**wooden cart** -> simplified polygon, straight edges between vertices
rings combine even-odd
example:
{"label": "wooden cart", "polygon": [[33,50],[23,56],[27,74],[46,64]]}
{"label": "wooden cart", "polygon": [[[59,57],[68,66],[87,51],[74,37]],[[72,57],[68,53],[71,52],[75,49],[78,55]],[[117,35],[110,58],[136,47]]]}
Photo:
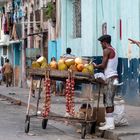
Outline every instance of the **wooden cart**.
{"label": "wooden cart", "polygon": [[[95,132],[97,116],[98,114],[99,105],[100,95],[100,90],[101,84],[98,80],[97,82],[92,75],[84,73],[84,74],[80,72],[65,71],[53,70],[48,68],[46,69],[31,69],[30,68],[29,73],[31,77],[31,86],[33,82],[33,79],[39,79],[40,81],[39,89],[38,94],[36,111],[35,115],[31,115],[29,114],[30,106],[31,94],[32,86],[30,87],[30,91],[29,93],[27,109],[25,123],[25,133],[28,133],[30,128],[30,118],[33,117],[37,117],[38,115],[39,102],[40,98],[41,90],[41,83],[42,79],[48,76],[52,80],[66,81],[66,79],[71,77],[74,78],[75,82],[78,83],[96,84],[98,84],[99,85],[98,98],[96,109],[96,117],[93,118],[89,120],[87,117],[88,107],[89,106],[87,105],[91,103],[91,100],[90,103],[89,102],[89,100],[86,101],[87,104],[86,109],[86,113],[85,117],[81,119],[79,118],[71,117],[67,117],[56,115],[55,115],[51,113],[47,117],[41,117],[42,119],[42,128],[46,130],[48,119],[51,120],[66,121],[74,123],[80,123],[81,125],[81,138],[83,139],[85,138],[87,125],[90,125],[91,129],[91,133]],[[93,112],[95,112],[92,106],[91,116],[93,116]],[[91,94],[90,92],[89,94]]]}

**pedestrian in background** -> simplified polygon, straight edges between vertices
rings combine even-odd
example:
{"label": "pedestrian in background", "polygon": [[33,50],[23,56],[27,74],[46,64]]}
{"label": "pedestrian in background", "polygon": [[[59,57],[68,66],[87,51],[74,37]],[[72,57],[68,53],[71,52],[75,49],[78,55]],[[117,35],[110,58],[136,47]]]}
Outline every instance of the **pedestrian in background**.
{"label": "pedestrian in background", "polygon": [[66,48],[66,53],[61,57],[64,58],[75,58],[75,55],[71,54],[72,51],[71,48]]}
{"label": "pedestrian in background", "polygon": [[11,86],[12,82],[13,74],[13,68],[9,61],[9,59],[6,59],[6,62],[3,67],[2,70],[5,77],[6,87]]}

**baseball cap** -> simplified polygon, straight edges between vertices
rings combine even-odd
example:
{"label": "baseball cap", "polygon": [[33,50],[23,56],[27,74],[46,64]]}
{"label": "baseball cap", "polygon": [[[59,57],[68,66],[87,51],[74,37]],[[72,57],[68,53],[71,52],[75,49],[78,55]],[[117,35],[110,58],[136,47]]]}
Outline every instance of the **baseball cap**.
{"label": "baseball cap", "polygon": [[111,42],[111,36],[109,35],[103,35],[97,39],[102,42],[102,41],[106,41],[109,42],[107,41]]}

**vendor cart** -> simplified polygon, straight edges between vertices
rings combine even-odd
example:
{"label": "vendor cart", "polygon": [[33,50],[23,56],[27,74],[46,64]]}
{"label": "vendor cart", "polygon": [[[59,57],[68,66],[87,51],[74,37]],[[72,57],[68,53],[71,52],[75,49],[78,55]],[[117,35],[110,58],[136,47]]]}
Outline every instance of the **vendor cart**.
{"label": "vendor cart", "polygon": [[[79,72],[67,71],[61,71],[48,68],[43,69],[39,68],[37,69],[31,69],[30,68],[29,73],[31,77],[31,85],[29,93],[27,109],[26,113],[25,126],[25,133],[28,133],[30,128],[30,121],[31,117],[38,117],[42,119],[42,128],[45,129],[46,129],[48,120],[66,121],[69,122],[76,123],[80,123],[81,125],[81,138],[84,139],[87,132],[86,131],[87,126],[90,125],[91,129],[91,133],[95,131],[96,123],[98,112],[99,107],[100,93],[101,84],[99,81],[95,80],[93,76],[91,74]],[[95,111],[93,107],[93,105],[90,109],[90,116],[89,113],[89,105],[93,103],[94,105],[94,99],[87,99],[83,101],[83,104],[86,105],[84,109],[82,108],[85,112],[85,113],[84,117],[78,117],[74,115],[74,100],[72,96],[73,94],[74,96],[74,84],[72,83],[85,83],[93,85],[94,84],[98,84],[99,86],[97,105]],[[62,116],[51,113],[50,112],[49,108],[50,106],[50,97],[51,99],[50,92],[50,85],[49,81],[52,80],[65,81],[66,83],[66,109],[67,114],[66,116]],[[31,115],[30,114],[30,109],[31,95],[33,80],[36,79],[40,80],[40,83],[38,93],[37,103],[36,110],[35,114]],[[44,100],[44,102],[46,102],[49,104],[44,103],[43,110],[41,114],[38,114],[39,103],[40,99],[40,95],[42,90],[41,86],[42,80],[45,80],[45,84],[43,84],[47,87],[45,88],[46,96]],[[91,93],[93,91],[89,91],[86,93],[91,95]],[[94,116],[94,112],[96,115],[97,116]]]}

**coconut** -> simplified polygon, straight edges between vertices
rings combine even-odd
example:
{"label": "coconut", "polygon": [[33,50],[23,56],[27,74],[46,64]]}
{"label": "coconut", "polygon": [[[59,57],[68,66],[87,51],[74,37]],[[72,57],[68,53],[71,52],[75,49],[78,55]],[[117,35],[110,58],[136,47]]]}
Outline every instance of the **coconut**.
{"label": "coconut", "polygon": [[62,58],[58,60],[58,64],[60,64],[64,63],[64,59]]}
{"label": "coconut", "polygon": [[57,69],[57,62],[55,61],[51,61],[50,63],[50,67],[54,69]]}
{"label": "coconut", "polygon": [[75,64],[82,64],[82,59],[80,57],[76,57],[78,58],[75,58]]}
{"label": "coconut", "polygon": [[61,63],[59,64],[58,65],[58,70],[67,70],[68,69],[66,64],[62,63]]}
{"label": "coconut", "polygon": [[82,72],[81,71],[83,70],[84,66],[83,64],[78,64],[77,67],[78,71]]}
{"label": "coconut", "polygon": [[89,64],[85,67],[89,70],[90,74],[92,74],[94,73],[94,68],[93,64]]}
{"label": "coconut", "polygon": [[45,57],[43,56],[41,56],[41,57],[37,59],[37,61],[41,66],[43,62],[44,63],[47,62]]}
{"label": "coconut", "polygon": [[77,67],[75,66],[77,65],[72,65],[68,68],[73,71],[78,71]]}
{"label": "coconut", "polygon": [[46,62],[44,62],[43,64],[42,62],[41,68],[47,68],[48,66]]}
{"label": "coconut", "polygon": [[71,67],[70,66],[75,64],[75,63],[74,59],[69,59],[65,60],[65,65],[66,63],[67,67]]}
{"label": "coconut", "polygon": [[83,68],[82,72],[85,73],[90,73],[88,69],[89,68]]}
{"label": "coconut", "polygon": [[36,61],[33,61],[32,64],[32,66],[30,67],[35,68],[40,68],[40,64]]}

